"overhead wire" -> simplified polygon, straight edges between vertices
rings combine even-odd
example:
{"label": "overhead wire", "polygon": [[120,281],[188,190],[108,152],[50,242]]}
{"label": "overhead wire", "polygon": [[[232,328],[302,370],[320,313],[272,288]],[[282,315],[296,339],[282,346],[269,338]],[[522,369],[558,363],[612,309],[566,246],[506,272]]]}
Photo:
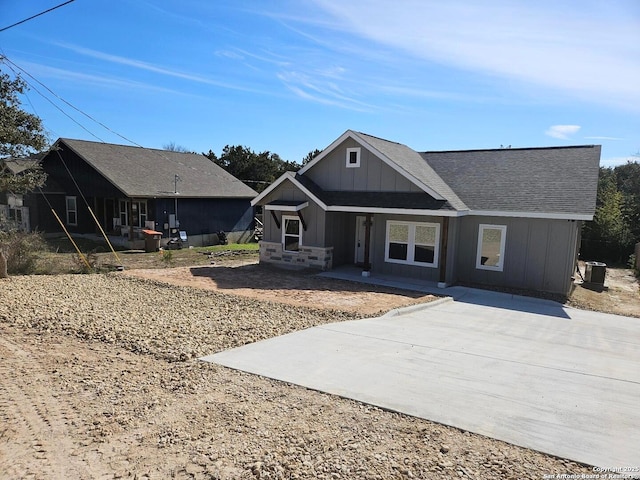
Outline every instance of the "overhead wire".
{"label": "overhead wire", "polygon": [[76,0],[69,0],[52,8],[51,8],[32,16],[10,25],[1,29],[0,28],[0,33],[14,27],[36,18],[40,16],[62,7]]}
{"label": "overhead wire", "polygon": [[[136,142],[115,131],[60,96],[47,86],[24,69],[11,60],[3,53],[0,57],[0,62],[5,63],[15,75],[19,75],[18,70],[31,79],[60,101],[108,131],[129,143],[140,148],[146,148]],[[101,143],[105,145],[110,145],[66,112],[52,100],[44,94],[30,82],[25,79],[29,87],[34,89],[37,93],[64,115]],[[107,236],[88,203],[78,184],[70,171],[62,159],[59,152],[57,152],[85,203],[92,217],[100,229],[116,258],[120,263],[120,259],[110,243]],[[152,152],[170,163],[175,163],[159,150],[155,149],[151,149]],[[124,157],[128,157],[125,152]],[[55,216],[58,218],[54,211]]]}

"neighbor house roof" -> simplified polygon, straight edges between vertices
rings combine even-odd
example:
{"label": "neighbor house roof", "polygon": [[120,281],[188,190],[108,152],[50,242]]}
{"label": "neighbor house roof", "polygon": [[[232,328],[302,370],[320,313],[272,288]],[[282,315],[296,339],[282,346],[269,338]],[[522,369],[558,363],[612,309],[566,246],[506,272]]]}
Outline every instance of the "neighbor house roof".
{"label": "neighbor house roof", "polygon": [[[256,192],[203,155],[192,153],[186,153],[62,138],[56,142],[55,147],[68,148],[73,151],[125,194],[130,197],[163,197],[252,198],[256,196]],[[179,178],[176,194],[174,189],[176,174]]]}
{"label": "neighbor house roof", "polygon": [[0,164],[10,172],[15,175],[39,165],[40,161],[44,154],[40,153],[36,153],[38,154],[33,154],[27,157],[19,158],[9,157],[0,159]]}

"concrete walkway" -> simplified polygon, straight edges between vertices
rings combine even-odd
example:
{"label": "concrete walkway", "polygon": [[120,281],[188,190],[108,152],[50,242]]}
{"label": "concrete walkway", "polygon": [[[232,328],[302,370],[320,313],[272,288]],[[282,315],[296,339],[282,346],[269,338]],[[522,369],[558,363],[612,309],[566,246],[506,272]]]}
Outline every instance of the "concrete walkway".
{"label": "concrete walkway", "polygon": [[413,307],[391,312],[384,317],[324,325],[212,355],[203,359],[233,368],[323,391],[456,427],[550,454],[601,467],[639,466],[640,459],[640,319],[570,309],[549,301],[455,287],[439,293],[454,293],[456,300],[444,299],[420,308]]}

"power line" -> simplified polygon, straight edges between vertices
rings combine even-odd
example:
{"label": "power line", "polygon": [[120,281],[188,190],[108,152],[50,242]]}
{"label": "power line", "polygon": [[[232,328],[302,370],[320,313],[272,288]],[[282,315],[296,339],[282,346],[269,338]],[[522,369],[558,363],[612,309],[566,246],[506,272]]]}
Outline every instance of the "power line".
{"label": "power line", "polygon": [[59,8],[73,2],[74,0],[69,0],[65,2],[49,9],[44,11],[25,19],[1,29],[0,28],[0,32],[2,32],[16,26],[26,22],[40,16]]}

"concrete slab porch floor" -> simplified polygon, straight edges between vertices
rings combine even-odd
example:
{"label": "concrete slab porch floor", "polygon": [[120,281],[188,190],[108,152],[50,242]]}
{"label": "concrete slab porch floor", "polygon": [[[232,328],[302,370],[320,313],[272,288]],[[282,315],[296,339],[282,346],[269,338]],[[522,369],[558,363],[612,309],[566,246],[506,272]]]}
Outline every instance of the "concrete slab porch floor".
{"label": "concrete slab porch floor", "polygon": [[640,327],[640,319],[576,310],[549,301],[458,287],[443,289],[422,285],[442,294],[453,294],[454,298],[394,311],[382,317],[319,326],[205,357],[206,361],[334,394],[445,424],[558,456],[600,467],[623,467],[640,465]]}

